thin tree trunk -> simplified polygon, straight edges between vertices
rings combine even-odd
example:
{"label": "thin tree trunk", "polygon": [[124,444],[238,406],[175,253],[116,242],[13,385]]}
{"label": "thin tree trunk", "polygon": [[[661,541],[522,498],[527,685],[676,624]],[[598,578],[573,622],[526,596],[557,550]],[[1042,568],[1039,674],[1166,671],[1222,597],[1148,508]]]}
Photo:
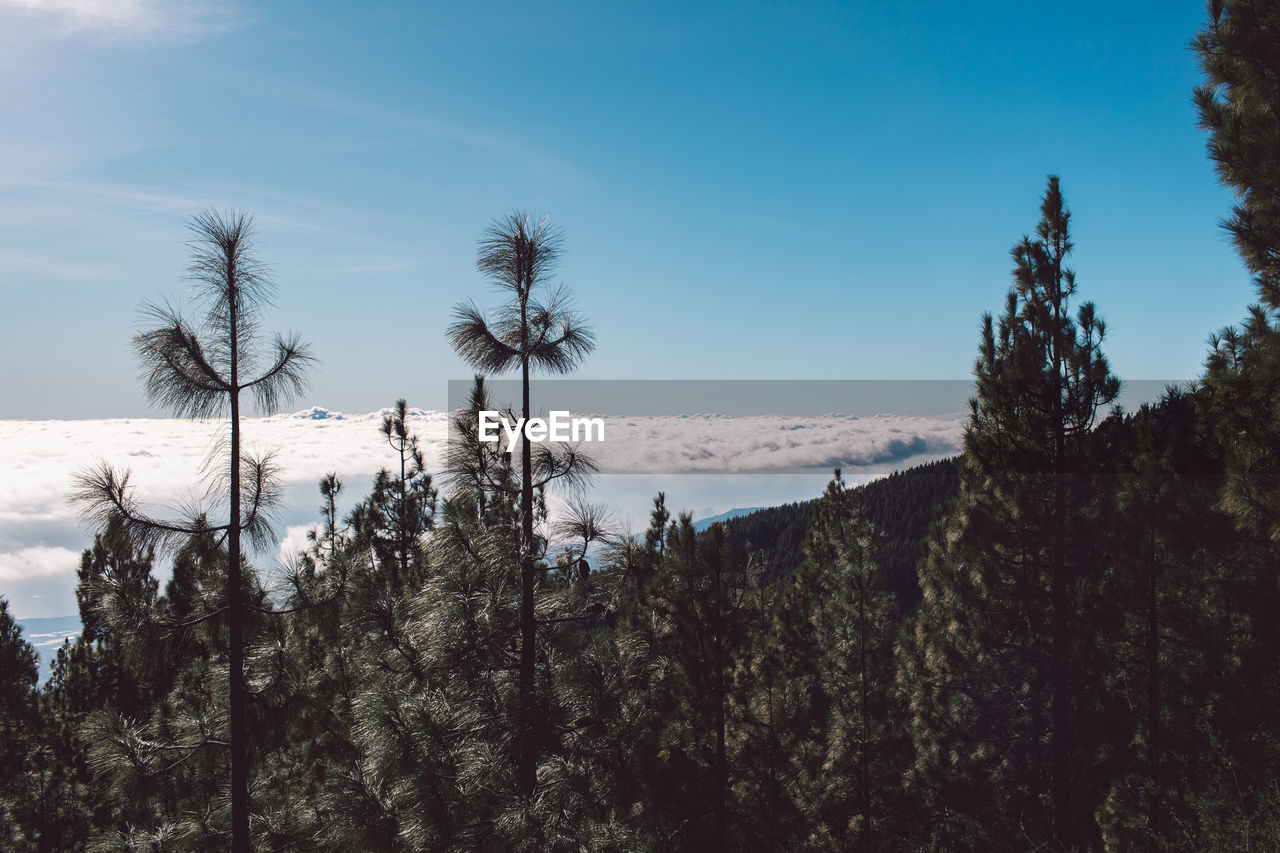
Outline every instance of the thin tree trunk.
{"label": "thin tree trunk", "polygon": [[[728,771],[726,748],[726,729],[725,694],[723,669],[718,666],[716,677],[717,686],[716,759],[716,792],[715,813],[717,850],[728,851],[727,827]],[[721,658],[722,654],[717,654],[717,658]]]}
{"label": "thin tree trunk", "polygon": [[235,268],[229,262],[228,275],[231,280],[230,325],[230,409],[231,431],[230,454],[230,521],[228,531],[228,591],[231,772],[232,840],[232,853],[250,853],[249,812],[246,700],[244,673],[241,558],[240,443],[238,364],[236,313]]}
{"label": "thin tree trunk", "polygon": [[405,582],[408,577],[408,534],[407,493],[405,479],[405,439],[401,439],[400,454],[399,509],[400,568],[399,578],[393,578],[393,586],[398,592],[400,584]]}
{"label": "thin tree trunk", "polygon": [[717,850],[728,851],[727,827],[728,771],[726,744],[726,720],[725,703],[727,691],[725,685],[724,615],[725,603],[723,598],[721,553],[717,550],[712,556],[713,590],[714,671],[716,726],[715,784],[716,788],[715,811],[715,826]]}
{"label": "thin tree trunk", "polygon": [[1150,834],[1149,850],[1158,851],[1160,847],[1160,715],[1158,568],[1154,530],[1149,535],[1151,560],[1148,596],[1149,601],[1148,654],[1149,678],[1147,755],[1152,786],[1148,802],[1148,827]]}
{"label": "thin tree trunk", "polygon": [[[531,443],[526,431],[522,436],[521,533],[520,561],[521,575],[521,640],[519,678],[519,700],[521,705],[522,727],[518,773],[519,788],[522,796],[531,797],[536,787],[537,748],[534,717],[536,629],[534,598],[533,531],[533,492],[531,454]],[[527,358],[522,365],[522,411],[526,425],[530,416],[530,374]]]}
{"label": "thin tree trunk", "polygon": [[[1061,470],[1062,462],[1060,456],[1056,463],[1054,491],[1055,519],[1053,545],[1052,614],[1052,775],[1054,815],[1054,835],[1062,842],[1072,846],[1070,771],[1068,730],[1067,647],[1068,642],[1065,552],[1064,493]],[[1058,440],[1061,447],[1061,435]]]}
{"label": "thin tree trunk", "polygon": [[[860,764],[861,784],[863,793],[862,816],[862,834],[860,840],[860,849],[869,849],[872,825],[871,812],[872,802],[870,786],[870,760],[868,730],[868,698],[866,636],[866,588],[865,575],[859,585],[859,657],[860,679],[860,721],[861,735]],[[865,571],[866,567],[860,564],[860,570]]]}
{"label": "thin tree trunk", "polygon": [[1052,568],[1051,593],[1052,621],[1051,681],[1052,699],[1051,722],[1051,763],[1054,837],[1062,844],[1074,850],[1071,813],[1070,756],[1068,725],[1068,643],[1065,493],[1066,426],[1064,422],[1062,360],[1062,276],[1061,263],[1064,250],[1059,236],[1054,247],[1054,327],[1051,342],[1053,366],[1052,430],[1054,439]]}

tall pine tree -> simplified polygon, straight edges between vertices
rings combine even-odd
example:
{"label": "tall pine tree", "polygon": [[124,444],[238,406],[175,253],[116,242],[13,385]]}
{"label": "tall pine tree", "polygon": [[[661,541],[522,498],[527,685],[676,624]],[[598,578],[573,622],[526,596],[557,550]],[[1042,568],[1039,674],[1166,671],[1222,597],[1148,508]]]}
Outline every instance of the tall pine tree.
{"label": "tall pine tree", "polygon": [[1071,312],[1077,281],[1065,262],[1072,248],[1067,212],[1056,175],[1049,180],[1035,237],[1025,237],[1013,248],[1014,285],[998,323],[986,316],[975,370],[977,389],[961,462],[961,493],[945,534],[938,539],[922,574],[924,601],[918,614],[914,648],[904,656],[905,676],[912,689],[922,775],[943,808],[960,808],[948,843],[974,843],[984,828],[1002,837],[1014,827],[1034,841],[1052,841],[1071,850],[1087,839],[1092,804],[1077,794],[1076,710],[1087,691],[1085,673],[1079,671],[1080,644],[1088,639],[1090,584],[1087,525],[1091,468],[1091,430],[1100,409],[1115,398],[1119,387],[1100,348],[1106,328],[1090,302]]}
{"label": "tall pine tree", "polygon": [[[159,326],[136,334],[133,341],[142,362],[148,399],[180,416],[195,418],[227,416],[227,441],[218,476],[227,504],[228,522],[215,528],[225,532],[228,552],[225,608],[228,622],[229,701],[229,745],[231,756],[232,851],[246,853],[250,847],[248,726],[245,663],[247,609],[244,594],[246,575],[242,542],[265,544],[270,538],[269,512],[278,495],[273,486],[273,466],[269,457],[255,458],[244,451],[241,424],[243,409],[252,402],[267,414],[305,388],[305,370],[312,360],[308,347],[295,335],[278,335],[264,345],[259,327],[262,310],[273,298],[274,286],[267,267],[256,257],[252,216],[206,210],[192,218],[188,273],[202,317],[193,325],[169,304],[153,306],[149,312]],[[78,495],[87,516],[105,526],[113,520],[139,544],[168,543],[198,535],[204,526],[195,519],[172,523],[151,518],[140,512],[128,486],[128,473],[121,475],[106,465],[81,477]]]}

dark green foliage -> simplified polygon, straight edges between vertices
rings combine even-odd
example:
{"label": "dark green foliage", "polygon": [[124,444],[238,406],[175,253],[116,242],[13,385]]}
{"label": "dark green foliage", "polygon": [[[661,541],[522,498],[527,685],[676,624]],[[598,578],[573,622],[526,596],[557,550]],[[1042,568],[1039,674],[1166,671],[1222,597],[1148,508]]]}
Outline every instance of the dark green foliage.
{"label": "dark green foliage", "polygon": [[1255,277],[1263,304],[1272,310],[1280,309],[1280,158],[1275,154],[1280,148],[1280,61],[1280,9],[1267,0],[1213,0],[1209,4],[1209,22],[1193,43],[1208,79],[1194,93],[1202,127],[1209,132],[1208,148],[1222,182],[1235,191],[1238,200],[1225,224],[1246,266]]}
{"label": "dark green foliage", "polygon": [[863,850],[901,850],[906,835],[900,789],[911,753],[905,726],[907,713],[894,688],[894,647],[900,628],[898,611],[885,585],[885,572],[876,555],[883,551],[865,510],[866,489],[848,489],[838,471],[823,497],[815,503],[804,546],[805,560],[795,574],[778,584],[766,612],[770,621],[751,665],[751,699],[743,716],[741,739],[753,748],[740,759],[754,772],[741,789],[752,807],[743,817],[768,844],[744,849]]}
{"label": "dark green foliage", "polygon": [[430,475],[426,472],[422,454],[416,436],[409,428],[407,402],[401,398],[392,413],[385,416],[382,425],[382,433],[398,456],[399,476],[392,478],[384,468],[376,478],[373,490],[366,504],[367,510],[374,518],[373,547],[382,554],[381,562],[391,588],[398,591],[402,584],[410,583],[420,567],[414,564],[414,556],[420,552],[421,539],[432,525],[437,495]]}
{"label": "dark green foliage", "polygon": [[[337,479],[322,481],[321,526],[295,568],[282,619],[254,623],[249,667],[254,688],[255,836],[261,844],[306,849],[668,849],[797,850],[1002,848],[1014,792],[1029,784],[1010,774],[968,790],[913,768],[911,677],[897,683],[894,659],[933,654],[918,634],[906,636],[878,554],[890,553],[868,515],[872,495],[886,506],[912,506],[956,470],[950,460],[853,490],[835,482],[824,498],[806,507],[805,558],[797,570],[769,585],[760,553],[749,559],[720,524],[699,535],[658,501],[645,540],[611,540],[586,577],[546,564],[538,579],[538,795],[531,804],[521,795],[512,736],[520,597],[510,567],[518,554],[519,524],[512,494],[497,493],[481,518],[471,489],[446,500],[413,563],[422,567],[388,610],[366,591],[383,588],[368,548],[334,513]],[[1113,486],[1093,490],[1122,525],[1103,526],[1094,655],[1082,655],[1079,679],[1097,677],[1098,686],[1078,691],[1100,842],[1118,851],[1147,843],[1149,793],[1158,789],[1167,850],[1265,836],[1273,823],[1265,784],[1245,798],[1224,799],[1229,779],[1270,765],[1248,751],[1262,742],[1232,728],[1252,706],[1233,681],[1239,668],[1221,637],[1231,630],[1231,578],[1205,572],[1233,534],[1228,515],[1211,510],[1221,463],[1195,397],[1175,395],[1139,416],[1111,418],[1099,429],[1095,456]],[[224,753],[204,744],[225,711],[225,627],[214,613],[226,574],[213,532],[205,532],[176,555],[173,579],[148,610],[191,626],[167,629],[165,654],[133,676],[152,686],[148,721],[91,713],[79,727],[91,735],[89,788],[51,760],[47,786],[66,827],[106,845],[157,843],[192,850],[225,832]],[[1161,770],[1150,770],[1146,634],[1151,540],[1130,535],[1144,517],[1157,531],[1159,562]],[[111,708],[85,648],[68,646],[49,696]],[[137,565],[137,557],[105,555],[101,541],[86,564]],[[596,524],[585,506],[569,521],[579,533]],[[953,728],[940,745],[952,750],[968,736]],[[176,768],[157,744],[182,747]],[[76,718],[71,705],[50,706],[53,717]],[[580,542],[563,553],[565,567],[580,558]],[[82,807],[87,801],[110,804],[101,815]],[[265,604],[261,591],[247,587],[246,599]]]}
{"label": "dark green foliage", "polygon": [[34,850],[45,827],[38,810],[33,814],[32,795],[40,788],[38,749],[35,733],[38,718],[37,661],[34,649],[22,638],[21,629],[10,615],[7,600],[0,598],[0,839],[9,850]]}
{"label": "dark green foliage", "polygon": [[[1008,827],[1012,809],[1043,816],[1045,807],[1024,793],[1035,783],[1006,771],[993,776],[924,772],[970,737],[958,727],[934,735],[939,752],[915,752],[913,662],[899,682],[895,667],[935,654],[948,629],[921,636],[929,597],[907,633],[878,554],[892,553],[869,518],[872,496],[886,507],[915,507],[927,493],[944,496],[920,517],[944,514],[955,463],[947,461],[853,490],[837,483],[806,510],[804,558],[798,568],[769,584],[763,555],[748,556],[719,524],[700,535],[656,501],[652,529],[641,539],[610,539],[580,574],[581,534],[597,526],[595,507],[579,506],[562,556],[537,563],[537,795],[522,796],[515,739],[519,660],[518,493],[494,490],[481,517],[472,488],[449,494],[410,559],[421,568],[389,599],[367,542],[335,515],[336,477],[322,481],[321,526],[294,568],[280,617],[250,625],[248,671],[253,691],[255,845],[308,850],[677,850],[1026,849]],[[1150,795],[1158,791],[1164,850],[1252,843],[1274,831],[1274,795],[1258,775],[1268,767],[1266,732],[1239,728],[1259,708],[1240,687],[1235,587],[1221,548],[1236,535],[1227,514],[1213,510],[1221,462],[1196,397],[1174,395],[1147,412],[1109,419],[1098,431],[1095,458],[1108,475],[1091,493],[1107,508],[1092,515],[1097,534],[1092,653],[1079,655],[1076,710],[1091,734],[1079,742],[1100,843],[1119,851],[1147,845]],[[130,639],[112,634],[121,614],[99,623],[97,645],[67,646],[44,705],[55,726],[38,776],[60,831],[107,848],[204,849],[226,837],[226,753],[214,744],[225,712],[225,621],[215,615],[227,574],[215,532],[205,530],[176,555],[173,578],[161,596],[150,585],[141,645],[165,654],[135,657]],[[1160,768],[1153,773],[1147,635],[1150,579],[1157,579]],[[143,579],[141,557],[104,552],[105,538],[86,557],[86,565],[138,567],[118,574]],[[113,712],[131,682],[147,697],[137,718]],[[995,732],[1018,722],[1002,707],[985,721]],[[948,524],[977,517],[961,500]],[[1231,779],[1255,779],[1245,797],[1233,792]],[[1156,530],[1155,543],[1131,534],[1138,523]],[[980,534],[970,540],[977,560],[991,543]],[[245,600],[267,606],[261,590],[246,587]],[[539,533],[538,553],[552,549]]]}
{"label": "dark green foliage", "polygon": [[[928,530],[958,493],[959,483],[956,461],[951,457],[890,474],[856,488],[864,516],[876,531],[875,560],[882,568],[886,586],[904,614],[914,608],[920,597],[917,567],[924,554]],[[784,580],[796,571],[804,558],[804,542],[816,503],[815,499],[769,508],[724,521],[728,542],[752,552],[759,552],[764,570],[764,582],[771,584]]]}
{"label": "dark green foliage", "polygon": [[1216,790],[1196,800],[1197,815],[1232,822],[1231,832],[1215,833],[1212,827],[1201,827],[1197,838],[1232,839],[1244,849],[1276,842],[1274,793],[1269,786],[1280,758],[1280,672],[1275,663],[1280,657],[1280,588],[1275,581],[1280,572],[1280,407],[1280,321],[1280,108],[1280,9],[1265,0],[1217,0],[1209,5],[1209,21],[1194,43],[1207,79],[1195,95],[1202,126],[1209,131],[1208,147],[1222,181],[1235,192],[1237,202],[1225,225],[1259,290],[1260,304],[1251,307],[1244,323],[1214,335],[1200,398],[1214,440],[1222,449],[1224,481],[1218,502],[1236,530],[1222,539],[1223,562],[1222,607],[1231,627],[1225,644],[1236,688],[1220,707],[1221,716],[1214,728],[1217,759],[1206,772]]}
{"label": "dark green foliage", "polygon": [[727,540],[735,546],[760,554],[768,575],[764,580],[771,583],[784,579],[794,573],[804,559],[803,544],[813,510],[814,501],[804,501],[760,510],[722,522]]}
{"label": "dark green foliage", "polygon": [[744,561],[727,547],[722,526],[714,524],[702,537],[695,533],[689,514],[683,514],[667,528],[657,571],[650,582],[648,598],[653,652],[662,662],[663,675],[655,695],[663,725],[658,735],[658,783],[652,793],[684,845],[692,849],[728,850],[732,813],[729,757],[730,703],[742,687],[735,676],[747,649],[751,611],[759,595]]}
{"label": "dark green foliage", "polygon": [[1220,449],[1214,445],[1198,408],[1196,393],[1171,389],[1161,401],[1130,416],[1113,416],[1097,430],[1110,473],[1102,500],[1104,517],[1123,519],[1123,524],[1100,524],[1108,561],[1101,583],[1102,602],[1096,646],[1105,659],[1094,665],[1107,687],[1095,725],[1107,731],[1105,770],[1110,783],[1098,815],[1107,849],[1176,849],[1198,820],[1195,804],[1213,773],[1215,729],[1230,722],[1220,714],[1238,704],[1231,674],[1231,613],[1227,599],[1231,529],[1230,519],[1214,505],[1222,483]]}
{"label": "dark green foliage", "polygon": [[977,387],[960,470],[960,495],[945,527],[935,539],[921,577],[924,594],[912,642],[903,655],[903,680],[911,693],[919,755],[913,783],[938,808],[954,803],[955,819],[937,823],[951,843],[991,843],[1016,829],[1037,843],[1054,842],[1070,849],[1091,841],[1088,818],[1094,806],[1091,792],[1081,792],[1079,781],[1091,775],[1083,742],[1095,690],[1089,679],[1097,595],[1095,541],[1098,517],[1092,506],[1098,474],[1091,430],[1096,414],[1119,390],[1099,349],[1105,327],[1087,302],[1072,319],[1069,302],[1076,280],[1063,261],[1071,248],[1066,212],[1056,178],[1049,179],[1036,239],[1024,238],[1014,249],[1014,285],[998,324],[986,317],[976,367]]}

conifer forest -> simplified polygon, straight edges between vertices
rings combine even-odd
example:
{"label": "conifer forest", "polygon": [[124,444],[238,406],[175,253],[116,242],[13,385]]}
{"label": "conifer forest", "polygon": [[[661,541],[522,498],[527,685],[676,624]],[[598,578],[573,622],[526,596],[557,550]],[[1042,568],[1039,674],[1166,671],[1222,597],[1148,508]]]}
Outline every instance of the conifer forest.
{"label": "conifer forest", "polygon": [[[1025,236],[1009,233],[1009,279],[989,283],[998,311],[980,319],[971,373],[975,386],[960,454],[855,487],[836,469],[822,495],[695,529],[693,515],[654,494],[647,529],[624,534],[591,495],[595,463],[584,447],[523,442],[512,454],[479,439],[478,413],[492,408],[488,378],[518,379],[524,417],[537,412],[540,379],[574,374],[601,342],[557,277],[557,261],[576,236],[523,211],[501,214],[466,247],[490,289],[459,290],[453,316],[423,319],[417,332],[442,337],[475,374],[468,405],[453,411],[444,463],[431,471],[409,403],[398,401],[380,425],[385,467],[370,484],[327,476],[316,485],[315,532],[282,581],[269,582],[252,556],[276,540],[279,463],[241,436],[241,420],[297,402],[320,352],[303,334],[275,333],[274,278],[251,214],[209,208],[188,219],[188,300],[155,303],[129,334],[147,399],[173,417],[214,419],[226,429],[209,462],[221,510],[156,517],[120,459],[77,472],[72,500],[91,534],[76,580],[82,634],[57,649],[50,679],[38,683],[36,654],[0,598],[0,849],[16,851],[1146,851],[1280,851],[1280,7],[1268,0],[1214,0],[1192,48],[1203,72],[1187,120],[1198,120],[1218,177],[1235,195],[1222,226],[1257,288],[1238,325],[1212,330],[1201,376],[1130,412],[1114,406],[1123,385],[1109,366],[1105,295],[1073,271],[1073,225],[1092,211],[1070,209],[1071,175],[1051,175],[1026,202]],[[566,514],[548,512],[550,493],[575,495]]]}

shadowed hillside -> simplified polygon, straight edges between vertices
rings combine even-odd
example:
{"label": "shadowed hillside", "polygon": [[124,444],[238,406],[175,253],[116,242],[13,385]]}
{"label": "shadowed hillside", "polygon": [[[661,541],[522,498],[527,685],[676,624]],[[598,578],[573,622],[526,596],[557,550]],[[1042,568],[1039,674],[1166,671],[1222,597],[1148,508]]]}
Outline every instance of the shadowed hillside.
{"label": "shadowed hillside", "polygon": [[[939,518],[958,493],[959,481],[955,458],[947,458],[891,474],[854,489],[868,520],[878,533],[879,552],[876,556],[884,571],[886,585],[903,613],[909,610],[919,601],[920,591],[916,570],[930,526]],[[767,571],[764,581],[772,583],[793,573],[804,558],[803,543],[817,499],[763,509],[726,521],[726,538],[731,544],[762,552]]]}

